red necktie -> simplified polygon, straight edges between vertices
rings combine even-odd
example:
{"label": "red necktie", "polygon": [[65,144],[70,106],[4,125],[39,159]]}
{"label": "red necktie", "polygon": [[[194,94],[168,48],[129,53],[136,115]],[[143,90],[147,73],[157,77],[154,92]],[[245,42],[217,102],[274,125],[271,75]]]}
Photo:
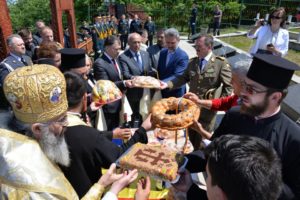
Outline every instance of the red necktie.
{"label": "red necktie", "polygon": [[119,70],[115,60],[113,59],[111,59],[116,71],[117,71],[118,75],[119,74]]}

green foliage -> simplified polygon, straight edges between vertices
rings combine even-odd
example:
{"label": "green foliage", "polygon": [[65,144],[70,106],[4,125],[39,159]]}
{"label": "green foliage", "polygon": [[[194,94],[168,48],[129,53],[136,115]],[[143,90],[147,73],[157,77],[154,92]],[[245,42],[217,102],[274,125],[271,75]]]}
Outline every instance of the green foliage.
{"label": "green foliage", "polygon": [[223,10],[223,6],[222,3],[218,2],[220,1],[214,0],[212,0],[208,2],[207,3],[205,6],[207,12],[212,13],[213,13],[214,10],[216,5],[219,5],[220,9]]}
{"label": "green foliage", "polygon": [[225,4],[223,13],[225,13],[230,16],[230,20],[235,20],[239,18],[240,16],[240,12],[246,8],[245,5],[240,4],[237,2],[232,2],[234,1],[230,2],[229,2]]}
{"label": "green foliage", "polygon": [[26,27],[30,27],[32,30],[35,25],[35,22],[40,19],[46,21],[48,24],[51,18],[50,9],[49,3],[51,2],[48,0],[20,0],[18,1],[9,1],[8,5],[10,12],[10,16],[12,21],[13,27],[14,30],[18,30],[21,28]]}

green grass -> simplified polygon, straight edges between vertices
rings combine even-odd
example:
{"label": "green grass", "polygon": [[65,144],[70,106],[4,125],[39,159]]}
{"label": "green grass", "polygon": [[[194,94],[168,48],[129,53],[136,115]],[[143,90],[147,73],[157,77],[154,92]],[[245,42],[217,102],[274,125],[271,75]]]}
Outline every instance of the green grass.
{"label": "green grass", "polygon": [[250,39],[249,39],[245,36],[234,36],[236,37],[232,37],[220,38],[221,40],[229,44],[245,51],[248,52],[250,48],[253,44],[254,41]]}
{"label": "green grass", "polygon": [[[235,36],[237,37],[219,38],[223,41],[231,45],[243,50],[247,52],[249,52],[249,50],[254,43],[255,41],[252,40],[247,38],[246,36]],[[288,52],[287,56],[285,58],[289,60],[298,64],[300,64],[300,51],[291,50],[291,48]],[[296,71],[296,73],[299,77],[300,75],[300,71]]]}
{"label": "green grass", "polygon": [[294,32],[300,32],[300,28],[291,28],[293,29],[289,29],[289,31]]}
{"label": "green grass", "polygon": [[244,32],[250,30],[246,27],[242,27],[238,28],[230,27],[231,28],[221,29],[220,32],[221,34],[225,34],[239,32]]}

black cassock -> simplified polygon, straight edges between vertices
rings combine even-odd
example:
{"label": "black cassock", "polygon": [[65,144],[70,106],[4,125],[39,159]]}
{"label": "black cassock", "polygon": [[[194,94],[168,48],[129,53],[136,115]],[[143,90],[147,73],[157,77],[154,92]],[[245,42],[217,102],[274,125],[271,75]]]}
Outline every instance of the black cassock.
{"label": "black cassock", "polygon": [[[226,134],[255,136],[263,139],[269,142],[277,152],[282,162],[282,172],[284,184],[283,190],[280,199],[300,199],[300,126],[291,120],[284,114],[281,111],[271,117],[257,120],[253,117],[239,113],[241,107],[237,106],[228,111],[225,115],[220,125],[214,133],[212,139]],[[186,167],[192,171],[205,171],[205,162],[198,158],[198,165],[190,164]],[[195,186],[189,192],[191,197],[195,195]],[[190,160],[192,155],[188,155]],[[198,166],[198,169],[194,169]],[[194,162],[196,162],[194,158]]]}
{"label": "black cassock", "polygon": [[70,154],[71,164],[69,167],[64,167],[60,166],[64,174],[71,184],[77,193],[80,198],[84,196],[93,184],[97,182],[102,175],[101,168],[109,168],[110,165],[117,160],[117,158],[131,146],[138,142],[147,143],[147,137],[145,129],[141,127],[136,132],[128,142],[120,146],[120,147],[110,141],[106,136],[95,129],[87,126],[81,125],[76,126],[67,127],[65,134],[65,138],[69,149]]}

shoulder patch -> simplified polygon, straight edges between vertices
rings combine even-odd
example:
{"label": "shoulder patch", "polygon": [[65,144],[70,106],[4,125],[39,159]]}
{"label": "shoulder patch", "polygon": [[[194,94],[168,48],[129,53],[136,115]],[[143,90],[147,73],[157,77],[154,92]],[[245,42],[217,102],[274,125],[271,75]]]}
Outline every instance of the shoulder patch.
{"label": "shoulder patch", "polygon": [[227,59],[225,57],[217,56],[215,57],[220,60],[225,61]]}

